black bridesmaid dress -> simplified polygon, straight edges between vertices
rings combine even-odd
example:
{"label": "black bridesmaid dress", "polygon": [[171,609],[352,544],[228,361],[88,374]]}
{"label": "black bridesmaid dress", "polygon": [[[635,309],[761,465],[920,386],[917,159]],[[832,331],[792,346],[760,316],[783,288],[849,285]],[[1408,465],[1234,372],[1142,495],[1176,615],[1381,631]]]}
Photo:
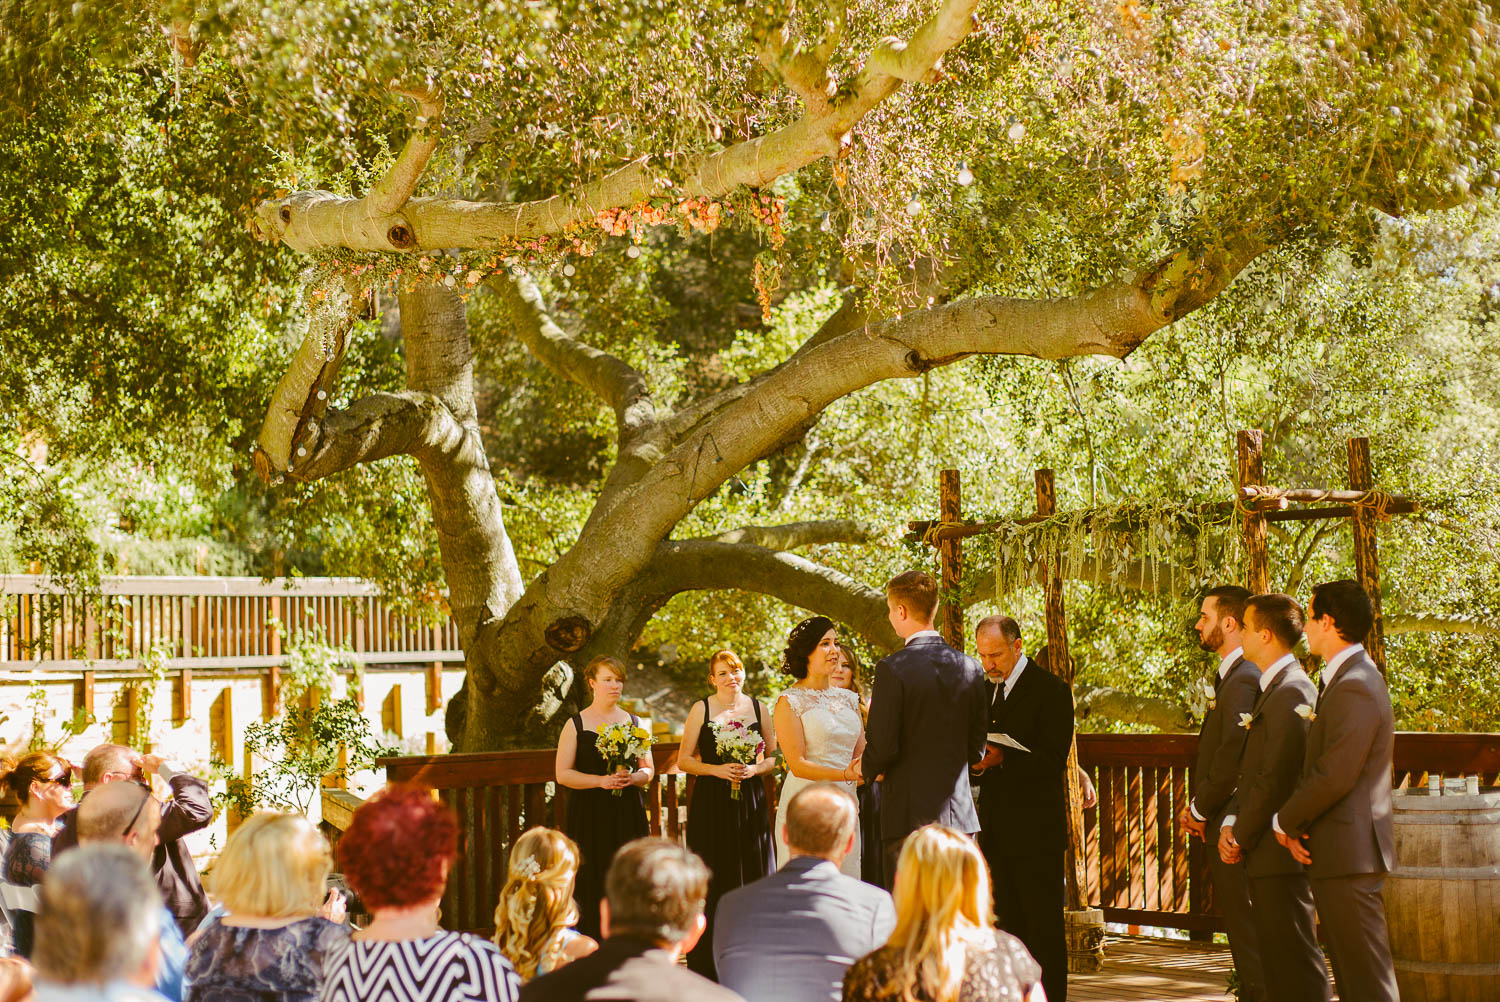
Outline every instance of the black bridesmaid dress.
{"label": "black bridesmaid dress", "polygon": [[[606,874],[614,853],[627,842],[650,834],[642,788],[629,785],[617,797],[608,789],[569,789],[564,832],[579,845],[581,860],[574,894],[580,911],[577,931],[600,940],[599,902],[604,896]],[[597,733],[584,729],[581,714],[574,714],[573,723],[577,730],[577,748],[574,767],[577,771],[593,775],[606,775],[611,771],[597,747]],[[639,723],[633,713],[630,718],[633,727]]]}
{"label": "black bridesmaid dress", "polygon": [[[730,781],[712,776],[696,775],[687,814],[686,845],[706,862],[712,873],[705,908],[708,926],[698,945],[687,957],[688,968],[716,981],[712,951],[714,916],[719,898],[729,891],[769,875],[775,868],[775,849],[764,779],[760,775],[741,782],[739,799],[732,798]],[[704,699],[704,721],[698,736],[698,757],[708,765],[723,764],[710,723],[708,700]],[[750,727],[763,736],[761,704],[752,698],[756,719]]]}

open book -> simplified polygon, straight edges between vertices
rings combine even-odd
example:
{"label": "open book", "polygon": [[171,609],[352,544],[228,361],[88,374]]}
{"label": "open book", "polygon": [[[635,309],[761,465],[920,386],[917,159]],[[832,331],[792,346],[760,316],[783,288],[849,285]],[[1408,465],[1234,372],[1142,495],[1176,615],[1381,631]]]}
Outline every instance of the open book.
{"label": "open book", "polygon": [[990,733],[986,735],[986,743],[1002,747],[1010,747],[1022,752],[1029,752],[1031,750],[1007,734],[1003,733]]}

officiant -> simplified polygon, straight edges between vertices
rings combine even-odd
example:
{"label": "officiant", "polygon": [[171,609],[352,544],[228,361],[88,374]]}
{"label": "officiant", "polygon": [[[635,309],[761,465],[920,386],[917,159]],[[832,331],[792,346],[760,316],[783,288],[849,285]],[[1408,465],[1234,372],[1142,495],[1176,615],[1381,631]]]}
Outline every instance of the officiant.
{"label": "officiant", "polygon": [[1042,967],[1042,980],[1048,1002],[1066,1002],[1067,956],[1064,921],[1067,836],[1065,770],[1073,735],[1073,700],[1068,684],[1023,655],[1019,625],[1008,616],[989,616],[977,624],[976,649],[988,680],[990,736],[985,758],[978,766],[980,845],[991,871],[996,916],[1002,928],[1019,938]]}

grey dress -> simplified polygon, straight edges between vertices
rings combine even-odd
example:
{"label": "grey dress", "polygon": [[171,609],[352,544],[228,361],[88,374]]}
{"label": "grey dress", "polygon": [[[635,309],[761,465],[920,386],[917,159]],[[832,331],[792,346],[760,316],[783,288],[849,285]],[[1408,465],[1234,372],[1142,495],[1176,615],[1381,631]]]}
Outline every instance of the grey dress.
{"label": "grey dress", "polygon": [[322,988],[326,963],[350,938],[349,928],[320,917],[311,917],[274,929],[224,925],[218,916],[209,918],[191,949],[185,971],[188,984],[185,1002],[314,1002]]}

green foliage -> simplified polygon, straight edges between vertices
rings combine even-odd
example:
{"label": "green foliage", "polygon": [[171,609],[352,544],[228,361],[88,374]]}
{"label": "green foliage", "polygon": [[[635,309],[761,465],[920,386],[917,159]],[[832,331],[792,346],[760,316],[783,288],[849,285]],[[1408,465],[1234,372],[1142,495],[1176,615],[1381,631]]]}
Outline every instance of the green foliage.
{"label": "green foliage", "polygon": [[250,779],[229,774],[222,763],[215,763],[215,775],[225,783],[225,791],[215,797],[216,807],[229,807],[246,816],[261,808],[307,812],[325,780],[346,780],[354,773],[371,768],[376,758],[397,752],[376,743],[370,726],[352,696],[344,699],[318,702],[316,706],[289,706],[277,717],[249,725],[245,732],[245,750],[262,764]]}

